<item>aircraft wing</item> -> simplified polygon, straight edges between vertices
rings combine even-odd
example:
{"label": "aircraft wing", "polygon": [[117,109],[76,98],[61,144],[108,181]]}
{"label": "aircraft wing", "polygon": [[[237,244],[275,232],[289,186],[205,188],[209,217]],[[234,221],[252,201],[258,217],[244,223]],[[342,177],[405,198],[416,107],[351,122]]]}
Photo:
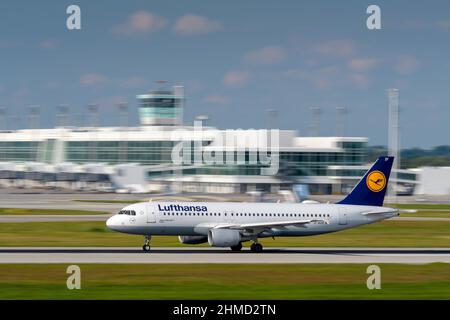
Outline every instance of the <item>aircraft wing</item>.
{"label": "aircraft wing", "polygon": [[219,228],[238,229],[253,233],[258,233],[274,228],[283,228],[289,226],[299,226],[304,227],[308,224],[314,222],[322,222],[328,225],[329,221],[328,220],[318,219],[310,219],[306,220],[290,220],[286,221],[264,222],[251,223],[237,224],[233,224],[219,225],[214,228]]}

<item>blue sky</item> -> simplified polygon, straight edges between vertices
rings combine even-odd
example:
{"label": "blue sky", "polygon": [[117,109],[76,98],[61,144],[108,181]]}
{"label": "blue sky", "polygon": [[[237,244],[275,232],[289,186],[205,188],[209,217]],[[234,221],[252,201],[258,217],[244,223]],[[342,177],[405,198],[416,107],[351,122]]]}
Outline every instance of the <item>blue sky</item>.
{"label": "blue sky", "polygon": [[[70,105],[72,125],[80,124],[88,103],[99,103],[101,112],[100,121],[102,125],[113,125],[119,122],[115,104],[123,99],[129,101],[131,123],[137,123],[136,96],[155,87],[154,81],[163,79],[172,84],[186,85],[186,100],[185,121],[190,122],[196,114],[207,114],[211,117],[210,124],[222,128],[262,128],[269,124],[267,109],[278,109],[278,117],[271,121],[283,129],[296,129],[302,135],[309,135],[310,106],[321,106],[321,135],[336,135],[336,106],[347,106],[346,135],[368,136],[372,144],[387,144],[387,88],[394,87],[400,89],[401,119],[401,144],[405,147],[428,147],[450,143],[450,3],[446,1],[413,2],[409,1],[208,1],[204,0],[176,1],[99,1],[18,1],[0,2],[0,105],[7,108],[9,128],[26,127],[26,107],[35,103],[41,106],[41,126],[50,127],[55,124],[56,106],[63,103]],[[82,13],[82,30],[69,32],[66,27],[66,8],[71,4],[80,5]],[[382,30],[366,29],[366,9],[370,3],[381,6]]]}

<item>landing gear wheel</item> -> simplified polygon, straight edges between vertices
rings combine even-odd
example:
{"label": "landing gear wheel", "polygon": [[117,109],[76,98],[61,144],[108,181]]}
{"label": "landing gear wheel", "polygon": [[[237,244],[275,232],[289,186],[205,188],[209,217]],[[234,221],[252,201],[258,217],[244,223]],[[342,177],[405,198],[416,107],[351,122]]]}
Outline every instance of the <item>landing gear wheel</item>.
{"label": "landing gear wheel", "polygon": [[144,239],[143,251],[147,252],[150,251],[150,242],[151,236],[145,236]]}
{"label": "landing gear wheel", "polygon": [[232,251],[237,251],[235,252],[240,251],[241,251],[242,247],[242,243],[240,243],[238,244],[230,247]]}
{"label": "landing gear wheel", "polygon": [[254,252],[259,253],[263,251],[263,246],[259,243],[253,243],[250,248],[252,252]]}

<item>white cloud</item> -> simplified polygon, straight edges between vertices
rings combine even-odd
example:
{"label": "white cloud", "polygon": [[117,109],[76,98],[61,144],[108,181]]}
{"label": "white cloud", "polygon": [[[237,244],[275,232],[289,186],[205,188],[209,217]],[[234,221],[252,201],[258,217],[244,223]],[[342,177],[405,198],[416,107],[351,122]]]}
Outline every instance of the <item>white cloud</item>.
{"label": "white cloud", "polygon": [[313,46],[312,51],[320,54],[330,56],[345,57],[349,57],[355,54],[356,47],[353,41],[349,40],[334,40],[332,41],[324,42],[320,44]]}
{"label": "white cloud", "polygon": [[157,31],[163,28],[167,25],[168,21],[164,18],[156,15],[150,12],[144,11],[138,11],[133,13],[126,22],[118,26],[112,27],[112,32],[116,34],[127,35],[147,33]]}
{"label": "white cloud", "polygon": [[285,59],[286,55],[285,50],[279,46],[268,46],[258,50],[252,51],[246,54],[245,59],[251,62],[259,64],[272,64],[277,63]]}
{"label": "white cloud", "polygon": [[250,77],[248,72],[244,71],[231,71],[226,73],[223,80],[225,85],[230,86],[240,87],[245,86],[248,82]]}
{"label": "white cloud", "polygon": [[210,95],[206,97],[205,97],[204,101],[207,103],[218,105],[224,105],[228,103],[229,101],[228,97],[221,95]]}
{"label": "white cloud", "polygon": [[311,70],[301,69],[301,68],[286,70],[283,75],[291,79],[304,81],[311,84],[313,86],[318,89],[327,89],[350,85],[353,88],[365,89],[369,87],[371,82],[368,74],[356,72],[348,74],[348,72],[343,72],[343,70],[335,66],[325,67]]}
{"label": "white cloud", "polygon": [[376,66],[379,62],[377,59],[369,58],[354,58],[356,59],[352,59],[348,62],[348,66],[351,70],[359,72],[367,71],[371,69]]}
{"label": "white cloud", "polygon": [[89,73],[81,76],[80,81],[81,84],[85,86],[94,86],[103,83],[106,79],[103,75],[95,73]]}
{"label": "white cloud", "polygon": [[223,27],[222,23],[210,19],[206,17],[190,14],[186,14],[178,19],[175,24],[173,28],[174,32],[180,35],[198,35],[211,33],[222,29]]}
{"label": "white cloud", "polygon": [[398,57],[397,61],[394,67],[394,69],[398,74],[402,75],[406,75],[410,74],[414,72],[420,67],[420,63],[419,62],[415,57],[406,55],[405,55]]}

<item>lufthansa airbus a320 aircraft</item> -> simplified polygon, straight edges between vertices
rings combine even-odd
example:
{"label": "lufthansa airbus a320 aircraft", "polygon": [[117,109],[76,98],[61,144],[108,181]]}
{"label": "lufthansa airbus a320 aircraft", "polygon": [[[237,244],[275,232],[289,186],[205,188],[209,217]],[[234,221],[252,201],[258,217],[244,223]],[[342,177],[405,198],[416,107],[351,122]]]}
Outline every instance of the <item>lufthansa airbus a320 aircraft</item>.
{"label": "lufthansa airbus a320 aircraft", "polygon": [[183,202],[154,202],[138,203],[127,206],[117,214],[108,219],[106,223],[107,227],[113,230],[130,234],[142,235],[146,238],[143,247],[144,252],[150,250],[151,235],[178,235],[181,243],[188,244],[198,244],[207,242],[213,247],[229,247],[234,251],[242,250],[242,242],[249,241],[253,242],[250,248],[252,252],[260,252],[264,249],[257,239],[266,237],[299,236],[308,236],[334,232],[372,223],[393,217],[398,215],[398,209],[383,207],[383,203],[393,162],[393,157],[380,157],[354,188],[346,198],[336,204],[306,203],[273,203]]}

